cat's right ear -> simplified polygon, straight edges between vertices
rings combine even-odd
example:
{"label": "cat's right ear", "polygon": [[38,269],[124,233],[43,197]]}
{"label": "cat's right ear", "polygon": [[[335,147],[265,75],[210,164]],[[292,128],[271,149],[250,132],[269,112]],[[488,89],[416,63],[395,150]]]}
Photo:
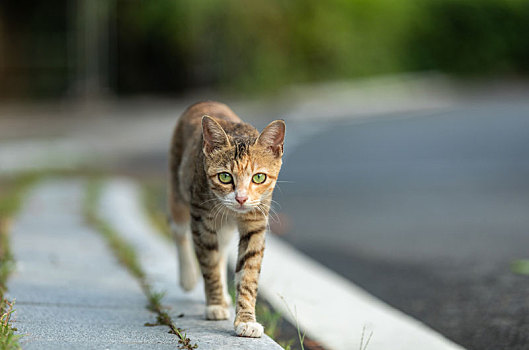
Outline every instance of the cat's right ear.
{"label": "cat's right ear", "polygon": [[203,149],[204,153],[207,154],[218,148],[229,145],[229,141],[227,136],[225,132],[219,123],[209,116],[205,115],[202,118],[202,122],[203,138],[204,142]]}

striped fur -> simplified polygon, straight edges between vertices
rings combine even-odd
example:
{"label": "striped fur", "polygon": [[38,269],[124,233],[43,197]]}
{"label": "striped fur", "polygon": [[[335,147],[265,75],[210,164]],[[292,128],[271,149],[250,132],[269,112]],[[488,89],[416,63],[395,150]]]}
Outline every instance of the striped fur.
{"label": "striped fur", "polygon": [[[180,118],[174,132],[170,153],[170,171],[169,206],[171,211],[172,225],[178,248],[180,267],[180,284],[186,290],[192,289],[196,282],[199,269],[205,281],[206,307],[206,318],[211,319],[225,319],[229,317],[229,300],[226,283],[226,245],[232,232],[237,230],[239,234],[238,261],[235,268],[236,276],[236,314],[234,324],[237,336],[261,337],[263,331],[262,326],[256,323],[255,312],[259,276],[265,243],[269,211],[272,195],[282,162],[285,126],[283,121],[273,121],[259,134],[256,129],[240,120],[226,105],[215,102],[201,102],[189,107]],[[219,177],[219,173],[228,173],[233,180],[229,183],[222,183]],[[259,184],[251,180],[256,173],[265,174],[265,181]]]}

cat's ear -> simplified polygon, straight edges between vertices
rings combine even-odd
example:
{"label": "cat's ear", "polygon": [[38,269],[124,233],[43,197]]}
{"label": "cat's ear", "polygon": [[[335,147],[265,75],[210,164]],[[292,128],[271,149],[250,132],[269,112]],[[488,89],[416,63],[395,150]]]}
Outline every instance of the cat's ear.
{"label": "cat's ear", "polygon": [[261,146],[266,147],[272,151],[277,157],[281,157],[283,153],[283,147],[285,132],[285,122],[282,120],[276,120],[272,122],[262,131],[255,143]]}
{"label": "cat's ear", "polygon": [[203,149],[205,153],[209,153],[215,149],[224,146],[229,145],[229,141],[227,136],[225,132],[219,123],[209,116],[205,115],[202,118],[202,122],[203,136],[204,142]]}

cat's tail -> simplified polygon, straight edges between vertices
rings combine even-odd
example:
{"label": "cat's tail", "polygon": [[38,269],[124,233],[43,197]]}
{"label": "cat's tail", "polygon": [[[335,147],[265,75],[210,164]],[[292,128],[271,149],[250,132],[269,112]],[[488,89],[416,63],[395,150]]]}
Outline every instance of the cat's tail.
{"label": "cat's tail", "polygon": [[197,260],[194,251],[189,223],[182,224],[176,223],[172,220],[170,220],[170,227],[176,242],[178,253],[179,277],[179,285],[186,291],[191,291],[196,285],[200,276],[200,273]]}

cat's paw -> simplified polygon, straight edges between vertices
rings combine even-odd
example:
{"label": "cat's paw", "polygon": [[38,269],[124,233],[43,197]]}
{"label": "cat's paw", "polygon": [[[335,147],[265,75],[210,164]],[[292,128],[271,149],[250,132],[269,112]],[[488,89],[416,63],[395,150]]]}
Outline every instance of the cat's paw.
{"label": "cat's paw", "polygon": [[229,318],[229,308],[221,305],[210,305],[206,307],[206,319],[211,320],[224,320]]}
{"label": "cat's paw", "polygon": [[235,327],[235,331],[237,335],[237,336],[258,338],[262,336],[264,330],[262,325],[256,322],[241,322]]}
{"label": "cat's paw", "polygon": [[183,290],[187,292],[192,290],[194,288],[198,281],[199,275],[191,270],[193,269],[189,269],[187,270],[181,271],[180,276],[180,286],[181,286]]}

